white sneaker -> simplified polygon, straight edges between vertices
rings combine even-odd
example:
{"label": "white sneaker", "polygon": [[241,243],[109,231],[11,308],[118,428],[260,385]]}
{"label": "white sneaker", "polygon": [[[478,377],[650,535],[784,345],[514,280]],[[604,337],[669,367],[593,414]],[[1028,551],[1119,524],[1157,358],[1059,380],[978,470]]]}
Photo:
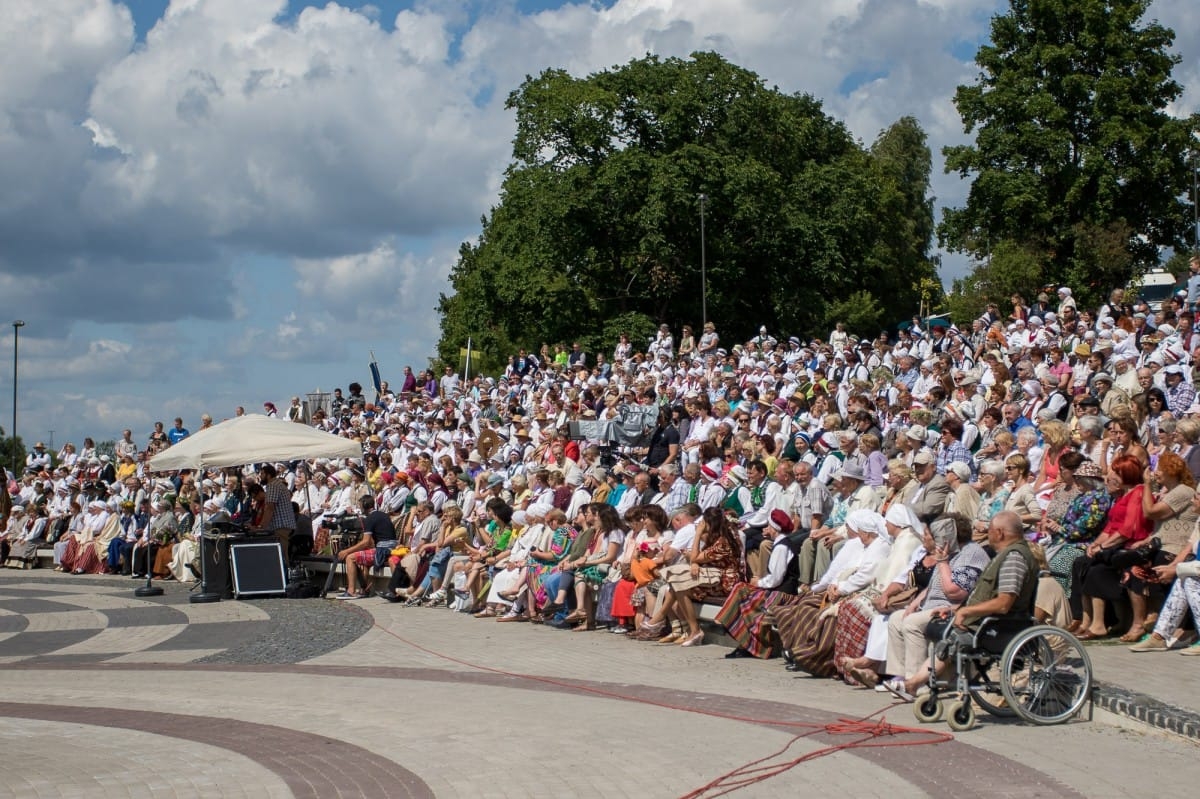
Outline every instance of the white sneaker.
{"label": "white sneaker", "polygon": [[1197,633],[1190,630],[1168,639],[1168,644],[1170,648],[1174,650],[1186,648],[1197,642],[1198,638]]}

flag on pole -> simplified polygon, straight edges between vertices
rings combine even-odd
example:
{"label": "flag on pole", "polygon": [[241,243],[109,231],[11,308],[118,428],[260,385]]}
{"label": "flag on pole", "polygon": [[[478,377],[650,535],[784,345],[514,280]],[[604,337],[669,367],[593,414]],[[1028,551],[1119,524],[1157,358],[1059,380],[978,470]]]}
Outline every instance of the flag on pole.
{"label": "flag on pole", "polygon": [[471,355],[470,348],[460,348],[459,357],[458,371],[466,380],[465,375],[469,372]]}
{"label": "flag on pole", "polygon": [[377,396],[382,393],[382,382],[379,367],[374,354],[373,351],[370,351],[371,359],[369,366],[373,383]]}

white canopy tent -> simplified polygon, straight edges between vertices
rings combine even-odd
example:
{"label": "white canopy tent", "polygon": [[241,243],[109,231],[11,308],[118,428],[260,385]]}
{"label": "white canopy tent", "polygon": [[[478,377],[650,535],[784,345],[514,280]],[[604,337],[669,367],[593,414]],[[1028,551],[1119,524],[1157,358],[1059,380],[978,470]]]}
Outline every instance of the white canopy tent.
{"label": "white canopy tent", "polygon": [[[153,457],[149,463],[150,469],[157,472],[191,469],[238,467],[249,463],[282,462],[320,458],[347,458],[362,461],[363,451],[361,443],[300,424],[259,414],[250,414],[225,421],[195,434]],[[219,601],[219,595],[208,593],[207,567],[203,567],[201,593],[190,597],[193,602]],[[201,533],[203,538],[203,516],[201,516]]]}
{"label": "white canopy tent", "polygon": [[234,467],[252,463],[304,460],[315,458],[350,458],[358,460],[364,457],[361,443],[300,424],[259,414],[249,414],[228,420],[193,435],[153,457],[148,464],[152,471]]}

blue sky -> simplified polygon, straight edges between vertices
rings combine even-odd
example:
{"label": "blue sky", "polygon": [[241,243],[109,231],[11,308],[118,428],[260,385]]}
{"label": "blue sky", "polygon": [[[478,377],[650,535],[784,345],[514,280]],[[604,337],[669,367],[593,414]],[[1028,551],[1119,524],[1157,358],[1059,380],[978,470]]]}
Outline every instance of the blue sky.
{"label": "blue sky", "polygon": [[[508,0],[504,2],[489,2],[485,0],[475,0],[471,2],[447,3],[428,2],[424,3],[400,2],[393,0],[378,0],[374,2],[360,2],[356,0],[345,0],[340,5],[363,12],[378,21],[385,30],[392,30],[396,14],[402,10],[424,7],[438,7],[461,8],[461,23],[465,28],[485,9],[491,13],[504,10],[521,16],[559,8],[563,3],[552,0]],[[161,17],[169,4],[168,0],[129,0],[126,4],[131,11],[139,40],[144,39],[146,34]],[[298,0],[288,0],[285,12],[279,18],[284,21],[293,19],[307,7],[321,8],[325,2],[302,2]],[[593,5],[600,7],[610,7],[613,3],[594,0]]]}
{"label": "blue sky", "polygon": [[[919,119],[934,151],[965,139],[951,100],[956,85],[974,79],[973,56],[1002,0],[613,0],[594,2],[445,0],[315,3],[257,0],[8,0],[0,5],[0,185],[0,292],[12,318],[22,317],[19,433],[27,442],[114,438],[127,425],[144,441],[154,421],[182,416],[192,428],[205,411],[218,419],[320,388],[368,381],[369,351],[376,352],[385,378],[425,365],[437,339],[436,303],[461,242],[479,235],[479,218],[495,202],[514,129],[502,100],[525,76],[556,67],[581,75],[652,53],[673,57],[712,48],[782,89],[812,93],[866,143],[904,114]],[[1175,111],[1200,108],[1200,5],[1191,0],[1155,0],[1147,16],[1175,28],[1182,62],[1175,75],[1189,90]],[[934,192],[939,207],[961,203],[967,188],[935,159]],[[0,323],[0,353],[11,352],[11,327]],[[11,419],[10,400],[0,400],[0,425]],[[947,258],[944,277],[962,271],[962,262]]]}

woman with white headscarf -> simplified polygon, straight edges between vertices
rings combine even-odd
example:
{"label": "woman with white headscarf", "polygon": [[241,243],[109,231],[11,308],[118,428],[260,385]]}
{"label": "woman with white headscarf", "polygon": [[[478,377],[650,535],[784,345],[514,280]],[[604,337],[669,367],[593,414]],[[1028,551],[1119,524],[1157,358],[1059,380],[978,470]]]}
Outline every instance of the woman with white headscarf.
{"label": "woman with white headscarf", "polygon": [[[87,512],[78,531],[71,535],[65,553],[62,558],[62,566],[64,571],[75,574],[95,574],[103,572],[104,564],[97,551],[96,543],[102,536],[110,516],[105,502],[93,499],[87,506]],[[105,555],[108,546],[105,541]]]}
{"label": "woman with white headscarf", "polygon": [[779,633],[788,670],[807,672],[816,676],[826,677],[835,675],[834,650],[838,604],[871,585],[880,566],[888,561],[892,546],[884,518],[874,511],[860,509],[852,511],[846,516],[847,540],[820,579],[811,585],[811,592],[797,604],[772,610],[773,622]]}
{"label": "woman with white headscarf", "polygon": [[[881,661],[886,658],[886,614],[895,604],[911,600],[913,592],[908,591],[913,555],[921,547],[926,527],[907,504],[895,503],[889,507],[884,520],[886,534],[892,541],[889,557],[877,568],[872,584],[841,604],[838,612],[834,646],[834,660],[837,670],[850,685],[859,685],[859,681],[849,673],[851,667],[863,665],[860,661],[865,655],[869,660]],[[876,658],[871,658],[870,643],[873,632],[876,640]]]}
{"label": "woman with white headscarf", "polygon": [[211,526],[213,516],[222,510],[221,502],[214,498],[210,498],[201,506],[198,499],[192,499],[193,525],[189,530],[179,530],[179,539],[173,548],[168,568],[174,579],[180,582],[193,581],[198,575],[191,565],[198,560],[200,535],[204,526]]}

